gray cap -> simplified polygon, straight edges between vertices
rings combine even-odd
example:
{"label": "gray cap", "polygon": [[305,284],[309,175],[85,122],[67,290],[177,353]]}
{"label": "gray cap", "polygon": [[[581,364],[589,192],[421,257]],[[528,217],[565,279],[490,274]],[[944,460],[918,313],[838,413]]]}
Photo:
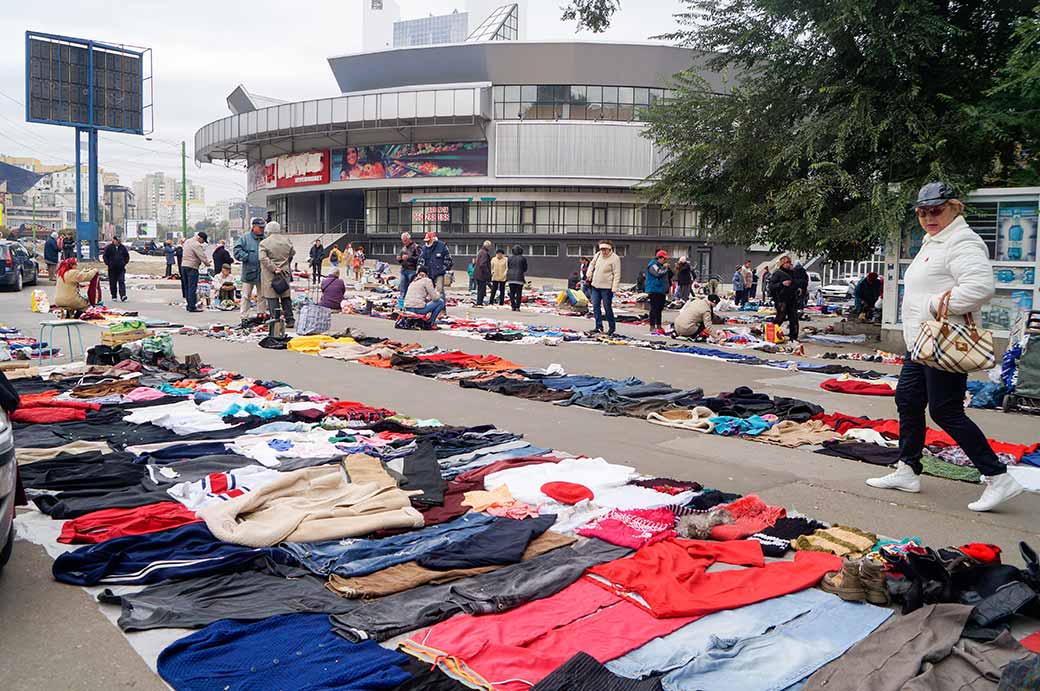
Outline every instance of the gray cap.
{"label": "gray cap", "polygon": [[252,217],[250,224],[251,226],[255,226],[266,227],[266,222],[264,218],[258,217]]}
{"label": "gray cap", "polygon": [[920,188],[916,203],[913,204],[913,208],[931,207],[938,206],[952,199],[956,198],[956,193],[953,187],[944,182],[936,181],[927,184]]}

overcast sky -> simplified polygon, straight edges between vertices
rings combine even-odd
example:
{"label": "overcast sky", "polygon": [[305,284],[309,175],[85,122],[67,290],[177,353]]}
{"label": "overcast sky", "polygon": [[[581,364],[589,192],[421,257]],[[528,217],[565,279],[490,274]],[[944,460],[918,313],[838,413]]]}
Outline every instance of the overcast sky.
{"label": "overcast sky", "polygon": [[[150,47],[154,52],[155,142],[138,136],[109,133],[100,135],[99,154],[102,168],[118,172],[122,184],[129,184],[151,171],[180,175],[179,141],[187,141],[189,177],[207,186],[207,203],[244,194],[245,174],[222,166],[194,164],[192,149],[195,131],[204,124],[228,115],[225,96],[241,82],[249,91],[290,101],[339,94],[325,58],[362,50],[359,30],[362,0],[248,0],[162,0],[135,0],[131,3],[108,0],[50,0],[46,2],[5,2],[0,28],[0,153],[35,157],[49,163],[74,162],[74,136],[72,128],[26,123],[24,111],[24,31],[31,30]],[[580,40],[640,41],[675,28],[672,14],[681,8],[680,0],[624,0],[609,32],[596,36],[583,31]],[[559,21],[561,0],[528,0],[528,39],[565,39],[575,37],[574,24]],[[399,0],[403,19],[443,13],[464,7],[464,0]]]}

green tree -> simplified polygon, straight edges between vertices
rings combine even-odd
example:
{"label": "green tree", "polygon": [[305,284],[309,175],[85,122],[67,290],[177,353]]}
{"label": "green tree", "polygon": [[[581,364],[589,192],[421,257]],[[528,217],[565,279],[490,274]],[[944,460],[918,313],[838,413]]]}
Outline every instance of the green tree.
{"label": "green tree", "polygon": [[[1029,169],[1030,134],[1036,130],[1022,105],[1021,92],[1009,87],[995,97],[992,92],[1011,77],[1006,66],[1024,43],[1022,23],[1035,0],[982,0],[970,4],[944,0],[683,0],[687,10],[678,15],[680,29],[666,38],[706,51],[693,68],[676,77],[676,96],[648,111],[648,134],[672,154],[649,186],[649,196],[666,203],[689,203],[699,206],[718,238],[739,244],[765,242],[777,248],[826,253],[833,259],[860,258],[868,253],[906,220],[906,204],[923,182],[941,178],[966,191],[987,184],[1007,184]],[[720,76],[709,83],[705,67]]]}
{"label": "green tree", "polygon": [[562,20],[567,21],[577,21],[577,31],[587,29],[595,33],[601,33],[607,29],[616,11],[620,9],[620,0],[571,0],[563,9]]}

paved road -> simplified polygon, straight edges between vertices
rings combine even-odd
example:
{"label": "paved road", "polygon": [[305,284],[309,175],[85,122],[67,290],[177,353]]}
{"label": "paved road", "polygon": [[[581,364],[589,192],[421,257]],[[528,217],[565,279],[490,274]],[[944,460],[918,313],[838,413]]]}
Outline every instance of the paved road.
{"label": "paved road", "polygon": [[[975,514],[965,508],[981,490],[963,483],[926,478],[922,494],[887,493],[862,483],[877,470],[868,465],[762,444],[659,427],[636,419],[607,417],[591,411],[511,398],[406,374],[198,336],[176,336],[177,354],[200,353],[205,361],[255,376],[283,378],[294,385],[423,416],[436,416],[454,424],[492,423],[526,435],[534,443],[631,464],[645,472],[698,480],[707,486],[760,494],[765,500],[820,517],[895,536],[916,535],[935,546],[980,541],[1003,545],[1007,561],[1018,563],[1017,541],[1035,539],[1040,510],[1037,496],[1022,496],[997,513]],[[126,642],[79,589],[56,585],[50,580],[48,559],[36,547],[20,542],[10,572],[0,579],[0,619],[6,626],[0,638],[0,674],[5,689],[157,687],[157,682]],[[879,417],[895,415],[891,399],[832,394],[817,388],[821,377],[780,370],[735,365],[632,348],[570,343],[555,347],[474,341],[438,332],[396,332],[390,322],[366,317],[335,315],[332,328],[351,328],[364,333],[482,353],[493,353],[530,367],[561,363],[569,372],[644,378],[701,387],[710,394],[743,384],[772,393],[814,400],[828,409]],[[223,313],[191,314],[166,303],[178,294],[169,290],[137,290],[132,285],[129,306],[145,315],[202,325],[227,320]],[[1022,442],[1036,441],[1034,418],[973,409],[970,413],[993,438]],[[31,329],[40,319],[28,311],[28,293],[0,295],[0,313],[8,325]],[[525,320],[587,328],[587,323],[570,317],[520,314]],[[511,318],[510,311],[461,309],[457,313]],[[96,327],[86,326],[87,341],[96,342]],[[641,333],[641,329],[622,327],[624,332]],[[897,368],[871,365],[892,372]]]}

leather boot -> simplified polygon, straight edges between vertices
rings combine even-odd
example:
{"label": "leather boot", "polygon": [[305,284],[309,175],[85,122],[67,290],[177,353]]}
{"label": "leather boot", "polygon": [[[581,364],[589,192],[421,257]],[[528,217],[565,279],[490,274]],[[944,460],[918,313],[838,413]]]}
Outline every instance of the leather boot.
{"label": "leather boot", "polygon": [[865,598],[867,602],[877,605],[889,605],[890,599],[881,565],[877,561],[868,558],[862,560],[859,565],[859,577],[865,592]]}
{"label": "leather boot", "polygon": [[858,562],[845,559],[841,571],[827,574],[822,581],[820,587],[824,592],[832,593],[847,601],[863,601],[866,597],[866,592],[860,579]]}

